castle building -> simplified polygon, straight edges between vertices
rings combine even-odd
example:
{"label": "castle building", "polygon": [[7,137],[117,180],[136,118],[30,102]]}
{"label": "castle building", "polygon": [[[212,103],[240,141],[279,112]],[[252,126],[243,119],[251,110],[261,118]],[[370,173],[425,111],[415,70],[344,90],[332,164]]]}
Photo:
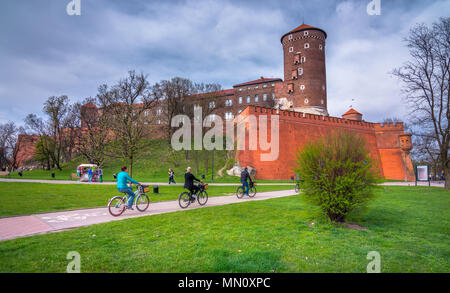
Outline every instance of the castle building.
{"label": "castle building", "polygon": [[[371,154],[381,175],[388,179],[405,180],[414,180],[414,173],[409,151],[412,147],[410,135],[404,132],[403,123],[392,123],[382,124],[363,121],[362,114],[352,109],[343,114],[341,118],[328,116],[327,99],[325,44],[327,34],[323,29],[303,24],[281,36],[284,65],[284,79],[262,77],[258,79],[233,85],[233,89],[226,89],[217,93],[207,95],[203,94],[189,97],[189,106],[207,108],[205,112],[221,116],[225,120],[232,120],[239,117],[243,124],[250,115],[277,115],[280,121],[279,128],[280,148],[278,161],[260,161],[260,154],[266,152],[259,149],[238,151],[237,158],[242,165],[256,167],[258,179],[289,179],[295,176],[293,172],[297,152],[304,144],[318,136],[325,135],[334,129],[343,129],[357,133],[365,137]],[[153,113],[146,113],[156,116],[155,124],[169,123],[163,119],[163,101],[160,106],[155,108]],[[82,108],[93,115],[102,111],[92,104],[87,104]]]}

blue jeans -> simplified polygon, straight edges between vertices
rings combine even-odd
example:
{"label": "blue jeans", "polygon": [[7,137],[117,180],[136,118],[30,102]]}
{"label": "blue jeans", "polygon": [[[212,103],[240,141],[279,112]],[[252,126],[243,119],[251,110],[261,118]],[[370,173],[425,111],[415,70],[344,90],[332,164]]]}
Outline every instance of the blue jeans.
{"label": "blue jeans", "polygon": [[135,195],[132,188],[130,187],[126,187],[128,188],[122,188],[117,190],[120,192],[126,193],[128,196],[128,204],[127,202],[128,207],[131,207],[133,204],[133,200],[134,202]]}
{"label": "blue jeans", "polygon": [[242,182],[244,190],[245,190],[245,193],[248,197],[249,193],[249,183],[247,181],[243,181],[245,182]]}
{"label": "blue jeans", "polygon": [[176,183],[173,177],[169,177],[169,184],[173,183],[176,184]]}

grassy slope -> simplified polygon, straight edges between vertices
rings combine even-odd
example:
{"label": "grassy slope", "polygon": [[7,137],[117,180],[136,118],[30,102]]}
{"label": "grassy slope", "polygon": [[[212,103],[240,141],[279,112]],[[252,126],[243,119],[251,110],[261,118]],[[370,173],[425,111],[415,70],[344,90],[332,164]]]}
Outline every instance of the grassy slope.
{"label": "grassy slope", "polygon": [[[187,166],[196,167],[192,159],[186,160],[184,151],[176,152],[173,158],[167,157],[170,149],[166,140],[145,140],[141,151],[134,163],[133,177],[137,180],[148,182],[168,182],[168,168],[174,169],[175,173],[175,180],[180,182],[184,180],[183,176]],[[51,171],[37,170],[24,172],[23,177],[21,177],[16,173],[9,174],[8,178],[37,179],[51,179],[51,173],[55,172],[56,180],[69,180],[72,173],[76,173],[76,167],[82,163],[88,163],[83,157],[78,157],[70,162],[63,164],[63,171],[55,170]],[[121,166],[128,165],[128,161],[120,159],[107,158],[104,167],[104,181],[114,181],[113,174],[119,172]],[[225,162],[225,151],[215,151],[214,164],[215,173],[224,166]],[[215,182],[234,182],[238,181],[238,177],[232,177],[225,174],[222,178],[215,174]],[[211,161],[210,159],[208,173],[201,162],[200,170],[198,176],[205,174],[208,181],[211,181]],[[285,180],[280,182],[290,182]]]}
{"label": "grassy slope", "polygon": [[78,251],[81,255],[81,272],[329,272],[365,272],[368,262],[366,258],[368,251],[378,251],[381,255],[381,272],[450,272],[449,228],[450,222],[448,211],[450,204],[449,192],[439,188],[417,187],[388,187],[387,191],[381,188],[377,191],[378,197],[372,202],[368,211],[361,215],[353,214],[349,220],[356,221],[362,226],[367,227],[368,231],[351,230],[340,225],[330,223],[320,216],[316,208],[306,203],[298,196],[199,209],[132,219],[92,226],[64,232],[34,236],[0,243],[0,272],[64,272],[68,263],[66,256],[69,251]]}
{"label": "grassy slope", "polygon": [[[0,217],[18,215],[31,214],[72,209],[93,207],[106,206],[109,199],[118,194],[116,186],[112,185],[47,184],[37,183],[20,183],[0,182],[0,200],[2,203],[0,210]],[[151,202],[176,200],[178,196],[184,189],[182,185],[174,186],[159,186],[159,194],[149,193]],[[236,192],[236,186],[210,186],[207,191],[209,196],[217,196]],[[257,186],[258,191],[263,191],[293,189],[293,186]]]}

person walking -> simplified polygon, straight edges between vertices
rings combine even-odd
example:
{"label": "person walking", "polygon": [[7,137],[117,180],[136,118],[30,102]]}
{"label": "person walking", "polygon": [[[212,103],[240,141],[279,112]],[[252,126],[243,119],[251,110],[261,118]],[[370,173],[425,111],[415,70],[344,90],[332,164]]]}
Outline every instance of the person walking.
{"label": "person walking", "polygon": [[120,169],[123,170],[117,174],[117,188],[119,192],[125,193],[128,195],[128,199],[127,208],[131,210],[133,210],[132,206],[134,201],[135,195],[132,188],[128,186],[128,182],[131,182],[136,184],[140,184],[139,182],[132,179],[127,172],[128,170],[126,166],[124,166]]}
{"label": "person walking", "polygon": [[92,168],[89,168],[88,171],[88,182],[92,182],[93,173]]}
{"label": "person walking", "polygon": [[248,169],[246,166],[243,171],[241,173],[240,181],[241,181],[243,188],[245,191],[245,195],[248,196],[249,196],[249,184],[248,179],[251,183],[252,181],[252,180],[248,171]]}
{"label": "person walking", "polygon": [[169,176],[169,185],[172,183],[176,184],[175,180],[174,179],[174,172],[170,167],[168,172]]}
{"label": "person walking", "polygon": [[99,180],[102,184],[103,182],[103,169],[101,168],[98,169],[99,176]]}

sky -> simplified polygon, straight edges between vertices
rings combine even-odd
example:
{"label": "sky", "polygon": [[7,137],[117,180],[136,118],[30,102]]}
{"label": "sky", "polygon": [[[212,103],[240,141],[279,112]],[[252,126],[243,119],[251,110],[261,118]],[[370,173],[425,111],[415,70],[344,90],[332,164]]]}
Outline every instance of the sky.
{"label": "sky", "polygon": [[102,84],[112,85],[132,70],[146,74],[152,83],[178,76],[188,78],[196,82],[219,83],[225,89],[239,83],[257,79],[261,76],[283,78],[282,49],[280,39],[282,35],[303,23],[321,28],[327,32],[326,49],[327,90],[328,110],[331,116],[340,117],[351,106],[363,114],[366,121],[378,122],[388,117],[404,118],[409,112],[402,98],[401,83],[389,73],[408,60],[409,56],[404,41],[411,27],[418,23],[430,25],[441,17],[450,15],[450,0],[381,0],[381,15],[368,15],[366,7],[372,0],[347,0],[343,1],[321,0],[303,1],[299,0],[273,1],[196,0],[164,1],[140,0],[81,0],[81,15],[68,15],[65,8],[71,0],[0,0],[0,124],[12,120],[21,126],[28,113],[42,114],[43,102],[50,96],[67,95],[73,101],[80,101],[97,94],[98,87]]}

